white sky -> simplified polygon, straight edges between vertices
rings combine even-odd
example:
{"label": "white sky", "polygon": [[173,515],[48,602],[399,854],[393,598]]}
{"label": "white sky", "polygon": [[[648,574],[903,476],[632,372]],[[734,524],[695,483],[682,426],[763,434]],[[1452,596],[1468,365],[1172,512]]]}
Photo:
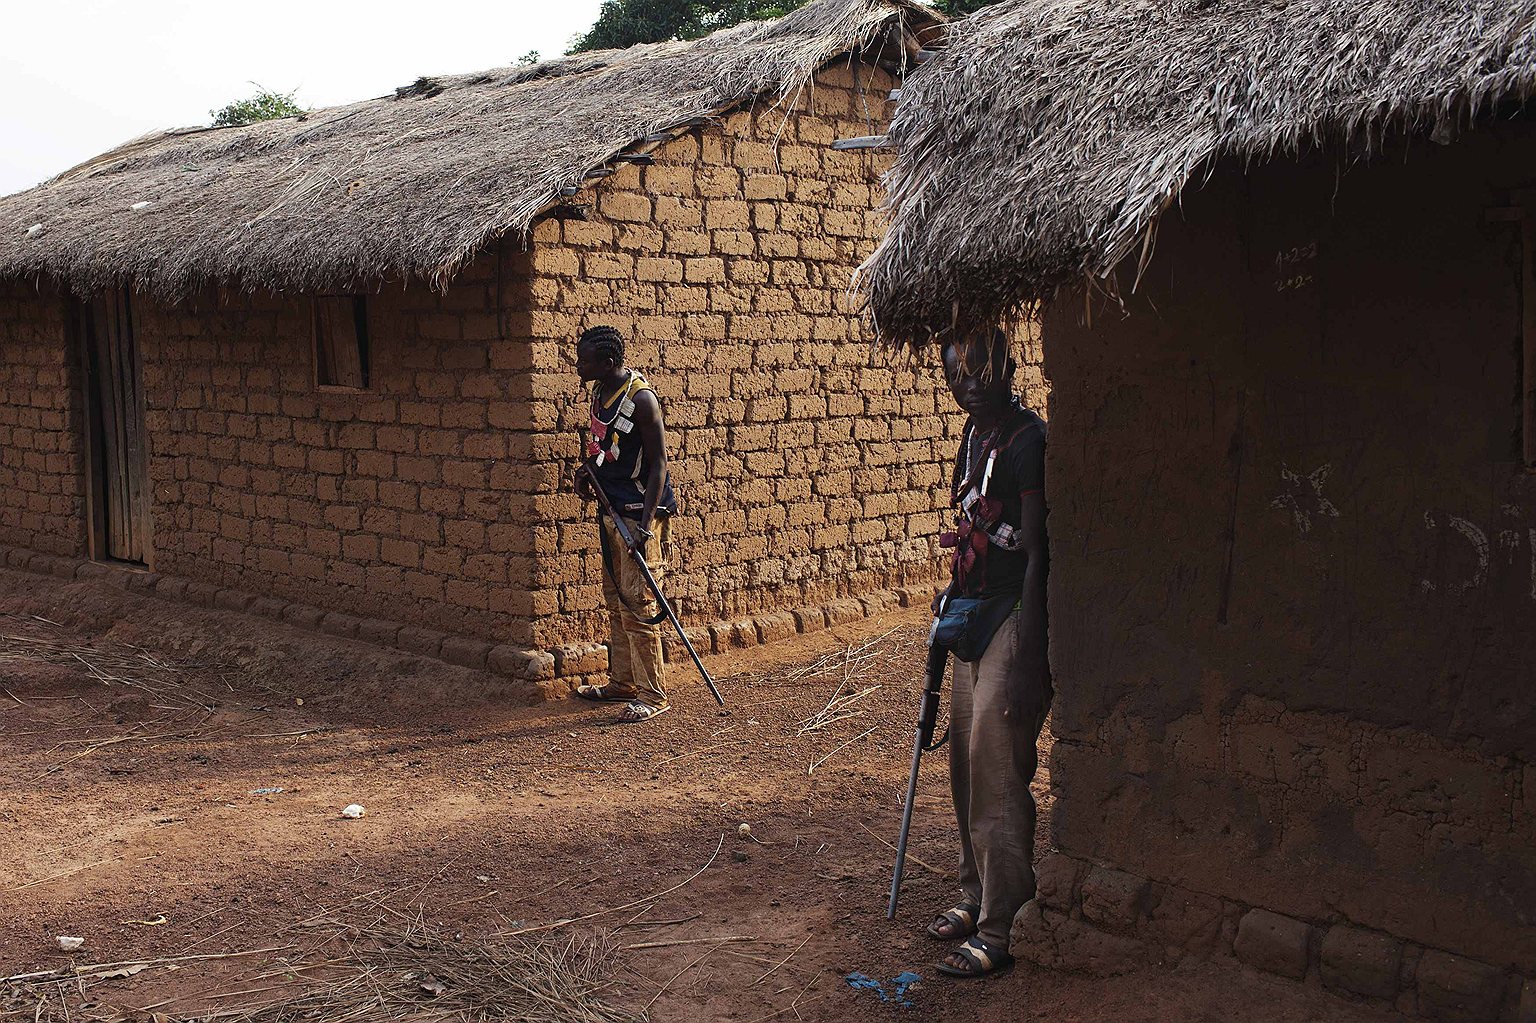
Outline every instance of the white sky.
{"label": "white sky", "polygon": [[0,0],[4,37],[0,57],[0,196],[22,190],[131,138],[153,130],[209,123],[209,111],[254,93],[253,81],[275,91],[299,90],[295,100],[307,107],[329,106],[387,94],[425,74],[467,73],[510,64],[531,49],[555,57],[595,20],[601,0],[259,0],[242,3],[217,0]]}

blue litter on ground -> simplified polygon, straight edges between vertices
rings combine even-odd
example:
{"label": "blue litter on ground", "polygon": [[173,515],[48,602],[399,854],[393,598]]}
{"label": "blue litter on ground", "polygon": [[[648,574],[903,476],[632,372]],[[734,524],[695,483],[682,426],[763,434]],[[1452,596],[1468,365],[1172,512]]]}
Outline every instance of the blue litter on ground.
{"label": "blue litter on ground", "polygon": [[[906,971],[886,982],[880,982],[862,973],[856,972],[848,974],[845,979],[849,986],[856,990],[870,990],[875,992],[882,1002],[891,1003],[906,1008],[914,1007],[913,1001],[907,997],[907,992],[921,981],[921,977],[910,971]],[[894,984],[894,993],[888,993],[884,983]]]}

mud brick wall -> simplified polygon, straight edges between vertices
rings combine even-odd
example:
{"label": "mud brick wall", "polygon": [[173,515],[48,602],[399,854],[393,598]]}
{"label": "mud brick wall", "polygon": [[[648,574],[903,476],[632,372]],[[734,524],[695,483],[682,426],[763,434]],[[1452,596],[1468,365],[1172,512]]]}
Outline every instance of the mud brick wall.
{"label": "mud brick wall", "polygon": [[1536,628],[1536,478],[1521,464],[1520,226],[1488,220],[1530,176],[1536,138],[1528,120],[1465,136],[1453,146],[1398,147],[1364,168],[1330,152],[1253,171],[1228,165],[1163,222],[1153,263],[1128,313],[1080,321],[1081,302],[1061,304],[1042,328],[1052,390],[1048,482],[1051,506],[1056,838],[1063,852],[1162,884],[1278,912],[1318,929],[1354,925],[1529,976],[1536,975]]}
{"label": "mud brick wall", "polygon": [[86,544],[83,420],[77,351],[67,340],[65,303],[56,291],[17,281],[0,281],[0,543],[53,554],[83,556]]}
{"label": "mud brick wall", "polygon": [[315,387],[309,299],[210,291],[176,307],[141,299],[137,307],[138,340],[143,357],[154,516],[155,571],[202,583],[443,631],[525,644],[534,568],[528,499],[543,468],[535,463],[526,389],[537,347],[499,340],[501,296],[526,287],[501,275],[506,267],[493,254],[457,276],[445,295],[419,285],[387,290],[367,298],[372,364],[370,387],[360,392]]}
{"label": "mud brick wall", "polygon": [[[674,475],[686,509],[674,525],[671,589],[689,625],[763,639],[762,616],[776,613],[776,635],[865,614],[856,597],[937,580],[941,573],[935,538],[947,508],[947,473],[961,423],[935,364],[872,350],[861,313],[847,293],[851,274],[880,236],[880,155],[831,152],[833,139],[882,131],[892,77],[846,58],[823,71],[792,106],[763,103],[661,146],[651,166],[630,165],[569,200],[585,217],[552,216],[537,223],[532,240],[493,245],[438,293],[419,283],[367,295],[372,380],[363,392],[316,387],[310,297],[210,288],[175,305],[134,296],[134,328],[143,366],[153,529],[149,566],[179,595],[235,607],[260,596],[333,613],[335,627],[431,649],[443,633],[544,651],[575,647],[562,671],[601,671],[601,651],[582,647],[605,636],[597,530],[567,485],[585,405],[573,367],[573,340],[584,326],[611,322],[631,336],[631,361],[651,374],[667,407]],[[5,291],[1,366],[18,397],[0,401],[4,469],[20,473],[0,497],[0,543],[59,554],[81,554],[79,425],[69,418],[63,302]],[[1038,338],[1023,338],[1023,389],[1043,408]]]}
{"label": "mud brick wall", "polygon": [[[832,140],[882,131],[893,78],[878,69],[844,61],[823,72],[791,108],[764,103],[660,147],[651,166],[628,166],[574,198],[586,217],[545,220],[533,233],[528,335],[561,342],[561,363],[541,367],[535,395],[548,405],[535,417],[569,431],[585,418],[585,404],[559,405],[579,390],[568,341],[588,325],[611,323],[631,338],[629,362],[648,373],[666,408],[675,481],[684,508],[673,524],[673,592],[693,622],[741,619],[766,610],[820,607],[839,598],[936,578],[935,542],[959,420],[936,371],[871,349],[866,327],[847,292],[851,274],[881,233],[879,177],[887,157],[829,149]],[[540,583],[538,641],[604,635],[597,536],[574,498],[550,491],[534,498],[541,554],[559,552],[561,572]]]}

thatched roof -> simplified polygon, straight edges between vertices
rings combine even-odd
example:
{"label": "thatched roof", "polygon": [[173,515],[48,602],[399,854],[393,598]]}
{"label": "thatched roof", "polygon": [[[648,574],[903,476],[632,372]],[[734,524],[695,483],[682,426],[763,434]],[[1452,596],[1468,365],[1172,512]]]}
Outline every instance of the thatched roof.
{"label": "thatched roof", "polygon": [[1141,246],[1159,215],[1187,185],[1221,157],[1260,160],[1317,142],[1345,142],[1365,152],[1387,132],[1429,130],[1443,142],[1499,104],[1524,102],[1536,91],[1536,0],[1005,0],[950,28],[947,49],[906,80],[889,135],[900,155],[886,178],[894,224],[860,278],[885,339],[918,343],[945,329],[967,330],[1049,299],[1065,284],[1090,278],[1113,290],[1112,269]]}
{"label": "thatched roof", "polygon": [[766,95],[780,97],[807,87],[818,68],[843,54],[870,47],[871,58],[901,63],[906,30],[934,24],[934,14],[911,0],[816,0],[782,19],[739,25],[696,41],[649,44],[471,75],[424,79],[390,96],[249,126],[171,131],[137,139],[32,189],[0,200],[0,276],[45,275],[85,290],[128,282],[172,298],[209,281],[290,290],[336,289],[416,276],[440,284],[490,240],[524,230],[569,187],[580,185],[589,171],[656,135]]}

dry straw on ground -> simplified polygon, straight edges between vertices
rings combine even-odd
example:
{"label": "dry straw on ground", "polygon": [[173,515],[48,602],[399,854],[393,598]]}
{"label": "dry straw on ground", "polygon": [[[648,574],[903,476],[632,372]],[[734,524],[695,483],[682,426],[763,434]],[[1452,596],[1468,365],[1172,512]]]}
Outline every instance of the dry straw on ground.
{"label": "dry straw on ground", "polygon": [[[262,963],[260,973],[248,967],[224,977],[221,986],[146,1007],[118,1004],[123,991],[109,983],[172,967],[187,967],[186,956],[107,964],[101,969],[0,981],[0,1023],[116,1023],[130,1017],[164,1023],[425,1023],[441,1019],[489,1023],[641,1023],[645,1017],[607,1001],[618,949],[606,934],[584,934],[542,939],[516,938],[479,942],[446,936],[423,924],[419,917],[361,925],[327,921],[305,932],[309,950],[297,953],[266,949],[266,955],[245,954],[248,961]],[[195,958],[207,963],[236,957],[214,955]]]}
{"label": "dry straw on ground", "polygon": [[617,154],[644,150],[695,119],[716,116],[760,96],[783,97],[810,88],[813,73],[835,58],[863,48],[895,65],[903,60],[909,24],[932,25],[934,14],[912,0],[815,0],[784,18],[726,29],[696,41],[648,44],[470,75],[423,78],[387,97],[247,126],[187,129],[145,136],[73,169],[46,184],[0,201],[0,276],[47,275],[86,291],[132,280],[143,289],[174,298],[210,281],[289,290],[341,289],[415,277],[441,284],[487,242],[527,230],[535,216]]}
{"label": "dry straw on ground", "polygon": [[1536,0],[1004,0],[952,28],[946,51],[908,78],[889,134],[900,155],[887,179],[894,224],[860,276],[885,339],[923,344],[933,331],[971,329],[1051,297],[1058,287],[1087,277],[1112,290],[1115,265],[1148,245],[1159,213],[1223,156],[1256,161],[1330,139],[1367,154],[1387,132],[1425,130],[1445,142],[1483,116],[1508,110],[1536,94]]}

